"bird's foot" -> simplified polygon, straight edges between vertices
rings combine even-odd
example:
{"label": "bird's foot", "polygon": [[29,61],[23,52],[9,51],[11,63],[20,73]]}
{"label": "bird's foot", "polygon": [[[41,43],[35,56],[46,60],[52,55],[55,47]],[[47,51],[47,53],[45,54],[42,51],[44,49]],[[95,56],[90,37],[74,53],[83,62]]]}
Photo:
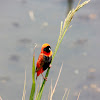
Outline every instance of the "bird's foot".
{"label": "bird's foot", "polygon": [[47,77],[44,77],[42,73],[42,75],[43,79],[47,81]]}
{"label": "bird's foot", "polygon": [[43,77],[43,79],[47,81],[47,77]]}
{"label": "bird's foot", "polygon": [[51,68],[52,66],[50,63],[49,67]]}

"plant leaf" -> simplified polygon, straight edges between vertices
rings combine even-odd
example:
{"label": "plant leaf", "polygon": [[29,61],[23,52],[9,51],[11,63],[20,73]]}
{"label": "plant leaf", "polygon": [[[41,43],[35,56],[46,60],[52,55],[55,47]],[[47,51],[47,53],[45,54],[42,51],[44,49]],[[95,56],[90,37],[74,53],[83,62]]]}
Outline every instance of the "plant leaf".
{"label": "plant leaf", "polygon": [[35,92],[35,52],[36,44],[34,48],[33,58],[32,71],[32,84],[30,96],[29,100],[33,100]]}

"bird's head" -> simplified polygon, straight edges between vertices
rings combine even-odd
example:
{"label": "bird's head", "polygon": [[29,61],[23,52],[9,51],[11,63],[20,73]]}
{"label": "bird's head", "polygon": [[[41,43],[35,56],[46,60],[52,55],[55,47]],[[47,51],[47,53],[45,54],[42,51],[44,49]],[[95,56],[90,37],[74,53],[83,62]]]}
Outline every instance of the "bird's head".
{"label": "bird's head", "polygon": [[46,55],[50,55],[51,57],[52,53],[51,47],[48,43],[44,43],[46,44],[43,44],[41,49],[41,53],[44,53]]}

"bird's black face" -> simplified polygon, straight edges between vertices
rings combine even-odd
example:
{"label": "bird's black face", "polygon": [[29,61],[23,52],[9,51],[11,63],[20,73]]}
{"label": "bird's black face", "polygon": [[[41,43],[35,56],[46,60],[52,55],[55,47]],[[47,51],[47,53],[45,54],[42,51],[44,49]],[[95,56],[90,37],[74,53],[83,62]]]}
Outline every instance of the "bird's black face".
{"label": "bird's black face", "polygon": [[51,51],[51,47],[49,46],[48,46],[42,50],[46,51],[45,52],[49,53]]}

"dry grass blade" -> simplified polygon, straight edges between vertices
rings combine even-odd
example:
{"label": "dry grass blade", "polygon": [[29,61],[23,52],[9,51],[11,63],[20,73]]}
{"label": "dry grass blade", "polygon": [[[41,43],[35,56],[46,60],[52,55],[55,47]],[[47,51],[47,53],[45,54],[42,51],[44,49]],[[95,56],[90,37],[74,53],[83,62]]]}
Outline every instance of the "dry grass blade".
{"label": "dry grass blade", "polygon": [[1,96],[0,95],[0,100],[3,100]]}
{"label": "dry grass blade", "polygon": [[23,93],[22,100],[25,100],[26,88],[25,90],[26,84],[26,69],[25,71],[25,75],[24,86]]}
{"label": "dry grass blade", "polygon": [[51,94],[50,99],[51,100],[52,100],[53,95],[55,91],[59,78],[62,70],[63,64],[64,63],[62,63],[59,73],[59,74],[54,87]]}
{"label": "dry grass blade", "polygon": [[50,87],[48,96],[48,100],[50,100],[50,93],[51,87]]}
{"label": "dry grass blade", "polygon": [[51,85],[49,90],[48,99],[49,100],[50,100],[50,96],[52,92],[52,78],[51,81]]}
{"label": "dry grass blade", "polygon": [[79,100],[80,95],[80,91],[77,98],[77,100]]}
{"label": "dry grass blade", "polygon": [[64,100],[64,98],[68,90],[69,89],[65,89],[65,92],[62,98],[62,100]]}
{"label": "dry grass blade", "polygon": [[69,89],[67,94],[66,99],[67,100],[69,95],[70,89]]}

